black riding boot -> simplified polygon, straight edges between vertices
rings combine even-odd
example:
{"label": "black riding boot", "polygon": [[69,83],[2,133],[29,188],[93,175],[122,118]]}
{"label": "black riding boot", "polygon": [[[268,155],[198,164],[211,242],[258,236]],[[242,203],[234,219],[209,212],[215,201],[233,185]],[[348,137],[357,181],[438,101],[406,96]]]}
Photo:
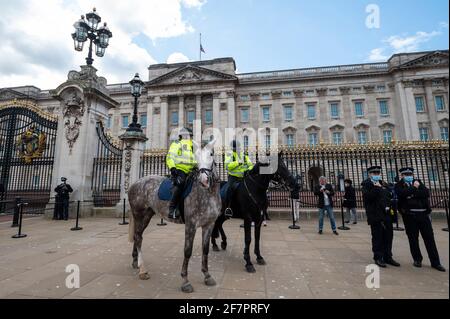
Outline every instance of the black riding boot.
{"label": "black riding boot", "polygon": [[180,213],[178,207],[179,199],[182,194],[181,194],[183,189],[181,186],[177,185],[178,186],[173,186],[172,193],[172,198],[170,202],[169,209],[169,213],[168,217],[171,219],[178,219],[180,215]]}

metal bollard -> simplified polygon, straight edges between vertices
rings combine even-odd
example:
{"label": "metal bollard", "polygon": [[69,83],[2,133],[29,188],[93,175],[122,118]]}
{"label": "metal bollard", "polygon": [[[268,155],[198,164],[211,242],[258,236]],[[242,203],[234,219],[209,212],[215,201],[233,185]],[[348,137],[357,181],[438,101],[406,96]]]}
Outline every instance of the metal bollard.
{"label": "metal bollard", "polygon": [[82,229],[82,227],[79,227],[79,216],[80,204],[80,200],[77,201],[77,205],[76,222],[76,226],[72,228],[71,227],[71,231],[83,230]]}
{"label": "metal bollard", "polygon": [[292,218],[293,224],[288,227],[290,229],[300,229],[300,226],[298,225],[296,225],[295,216],[294,205],[294,201],[291,197],[291,208]]}
{"label": "metal bollard", "polygon": [[20,208],[19,211],[19,221],[18,228],[19,226],[18,232],[17,234],[12,236],[12,238],[23,238],[27,236],[28,235],[24,234],[21,233],[22,229],[23,210],[23,206],[25,205],[29,205],[26,203],[19,203]]}
{"label": "metal bollard", "polygon": [[343,230],[350,230],[350,227],[345,226],[344,213],[343,201],[341,198],[341,212],[342,226],[338,227],[338,229]]}
{"label": "metal bollard", "polygon": [[14,213],[13,217],[13,221],[11,227],[18,227],[19,225],[20,205],[21,199],[18,197],[16,197],[15,200]]}
{"label": "metal bollard", "polygon": [[162,217],[160,223],[156,224],[159,226],[166,226],[167,224],[164,220]]}
{"label": "metal bollard", "polygon": [[124,197],[123,202],[123,217],[122,215],[123,219],[122,222],[119,223],[119,225],[128,225],[129,223],[125,220],[126,206],[126,200]]}

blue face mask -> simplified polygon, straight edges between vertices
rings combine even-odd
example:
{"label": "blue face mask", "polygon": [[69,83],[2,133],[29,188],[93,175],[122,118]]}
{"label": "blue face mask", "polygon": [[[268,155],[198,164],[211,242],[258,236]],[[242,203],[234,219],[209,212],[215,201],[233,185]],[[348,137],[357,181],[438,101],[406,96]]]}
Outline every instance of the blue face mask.
{"label": "blue face mask", "polygon": [[405,176],[404,178],[405,182],[411,184],[413,182],[414,178],[413,176]]}
{"label": "blue face mask", "polygon": [[381,176],[379,175],[373,175],[375,176],[371,176],[371,180],[374,182],[379,182],[381,180]]}

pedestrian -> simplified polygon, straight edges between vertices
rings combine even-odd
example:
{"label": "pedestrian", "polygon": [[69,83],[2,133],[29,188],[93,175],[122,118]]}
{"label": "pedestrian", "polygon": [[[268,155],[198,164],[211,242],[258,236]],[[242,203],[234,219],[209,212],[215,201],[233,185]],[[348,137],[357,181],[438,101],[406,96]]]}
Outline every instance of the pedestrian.
{"label": "pedestrian", "polygon": [[72,187],[68,184],[66,183],[67,179],[68,178],[62,177],[61,178],[62,183],[55,188],[55,191],[58,195],[62,206],[60,211],[59,209],[59,214],[58,219],[60,220],[65,219],[63,220],[68,220],[69,211],[69,201],[70,197],[69,193],[73,192],[73,191]]}
{"label": "pedestrian", "polygon": [[325,212],[327,212],[328,217],[329,217],[332,230],[335,235],[338,235],[333,210],[333,201],[334,191],[332,185],[327,183],[327,180],[325,176],[321,176],[319,179],[319,185],[315,186],[314,193],[318,198],[318,203],[317,205],[319,209],[319,229],[318,233],[321,234],[323,233],[323,221]]}
{"label": "pedestrian", "polygon": [[354,188],[352,185],[352,180],[348,179],[344,180],[345,189],[343,205],[346,209],[346,218],[345,223],[348,223],[353,222],[353,224],[357,224],[356,200],[356,193]]}
{"label": "pedestrian", "polygon": [[393,229],[390,203],[391,199],[391,194],[386,183],[381,180],[381,166],[372,166],[367,169],[369,177],[362,184],[363,199],[367,217],[367,221],[371,228],[372,242],[372,249],[374,256],[375,263],[380,267],[385,268],[387,264],[398,267],[401,265],[392,258]]}
{"label": "pedestrian", "polygon": [[409,167],[399,169],[402,179],[394,186],[398,197],[398,208],[402,216],[409,242],[410,249],[413,260],[413,265],[418,268],[422,267],[422,262],[423,258],[419,246],[419,232],[423,240],[431,263],[431,267],[437,269],[438,271],[445,272],[445,268],[441,264],[438,251],[436,245],[431,220],[431,209],[429,201],[430,194],[428,188],[418,179],[414,179],[414,169]]}

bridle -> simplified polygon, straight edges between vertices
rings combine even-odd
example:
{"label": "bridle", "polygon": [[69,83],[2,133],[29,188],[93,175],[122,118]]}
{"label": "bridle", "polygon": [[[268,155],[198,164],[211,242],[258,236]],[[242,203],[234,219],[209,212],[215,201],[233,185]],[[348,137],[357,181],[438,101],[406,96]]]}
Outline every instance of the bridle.
{"label": "bridle", "polygon": [[197,181],[200,174],[204,174],[207,176],[208,182],[209,187],[207,188],[211,189],[213,185],[219,182],[220,181],[219,178],[215,172],[216,163],[213,159],[213,162],[211,168],[204,168],[196,169],[195,172],[195,179],[193,180]]}

